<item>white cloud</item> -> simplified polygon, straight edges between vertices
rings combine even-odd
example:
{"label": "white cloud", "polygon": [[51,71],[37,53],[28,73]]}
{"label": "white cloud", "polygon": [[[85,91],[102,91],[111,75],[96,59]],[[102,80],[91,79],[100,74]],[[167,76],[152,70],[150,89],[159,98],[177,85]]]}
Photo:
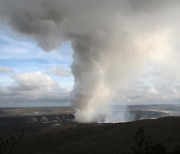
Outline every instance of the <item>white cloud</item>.
{"label": "white cloud", "polygon": [[59,67],[52,67],[48,70],[58,76],[62,77],[66,76],[70,76],[71,74],[71,70],[69,68]]}
{"label": "white cloud", "polygon": [[20,73],[13,76],[12,78],[15,82],[9,86],[0,86],[0,103],[25,103],[23,102],[29,103],[33,102],[42,103],[46,102],[51,103],[59,103],[67,101],[69,96],[69,91],[66,89],[61,88],[58,83],[51,78],[46,74],[41,72],[28,72],[24,73]]}
{"label": "white cloud", "polygon": [[24,88],[31,89],[42,89],[40,88],[49,89],[58,88],[58,83],[57,83],[50,78],[47,74],[40,72],[25,72],[27,73],[22,73],[16,74],[16,75],[12,77],[16,82],[17,85]]}
{"label": "white cloud", "polygon": [[0,66],[0,73],[8,73],[13,72],[13,69],[9,67],[5,66]]}
{"label": "white cloud", "polygon": [[[150,78],[146,80],[145,78],[145,84],[143,80],[138,82],[131,91],[127,95],[127,97],[130,101],[130,103],[141,104],[166,104],[179,103],[180,99],[180,88],[179,90],[177,84],[173,84],[173,81],[170,81],[160,77],[154,76],[153,77],[151,73],[151,78]],[[150,82],[149,83],[149,84],[146,83]]]}

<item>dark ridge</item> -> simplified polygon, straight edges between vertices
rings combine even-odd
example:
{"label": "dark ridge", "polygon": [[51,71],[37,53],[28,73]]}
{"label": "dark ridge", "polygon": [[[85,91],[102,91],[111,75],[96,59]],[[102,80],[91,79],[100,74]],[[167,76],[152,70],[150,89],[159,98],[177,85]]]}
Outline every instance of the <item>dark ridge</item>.
{"label": "dark ridge", "polygon": [[24,138],[19,141],[15,146],[13,150],[13,154],[75,154],[91,154],[95,153],[106,154],[112,153],[113,154],[134,154],[133,150],[132,150],[135,143],[134,136],[139,129],[143,129],[147,138],[155,149],[160,147],[166,149],[168,154],[172,154],[173,150],[178,148],[180,141],[180,117],[165,117],[160,119],[152,120],[153,119],[136,121],[135,122],[119,123],[89,124],[67,123],[63,125],[54,127],[48,127],[38,132],[34,132],[30,134],[25,130],[25,134]]}

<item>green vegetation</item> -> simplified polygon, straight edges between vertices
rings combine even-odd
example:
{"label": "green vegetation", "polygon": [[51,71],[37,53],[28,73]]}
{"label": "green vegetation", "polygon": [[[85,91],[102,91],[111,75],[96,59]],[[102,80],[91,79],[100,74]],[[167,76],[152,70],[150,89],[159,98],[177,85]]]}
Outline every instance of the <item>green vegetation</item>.
{"label": "green vegetation", "polygon": [[4,139],[1,137],[0,138],[0,154],[13,154],[13,149],[15,145],[16,145],[19,140],[21,140],[24,135],[24,130],[22,130],[16,137],[12,136],[8,138]]}
{"label": "green vegetation", "polygon": [[166,154],[167,152],[166,147],[160,143],[154,143],[156,144],[151,143],[150,139],[145,135],[145,130],[143,129],[138,129],[140,130],[136,131],[134,138],[134,143],[135,141],[134,147],[132,149],[134,153],[135,154]]}

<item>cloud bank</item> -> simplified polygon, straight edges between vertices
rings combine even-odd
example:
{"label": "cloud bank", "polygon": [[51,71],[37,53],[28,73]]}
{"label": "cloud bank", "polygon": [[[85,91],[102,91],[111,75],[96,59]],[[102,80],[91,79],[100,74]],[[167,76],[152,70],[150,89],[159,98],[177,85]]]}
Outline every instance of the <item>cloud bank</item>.
{"label": "cloud bank", "polygon": [[[0,16],[1,22],[10,26],[20,35],[27,36],[36,39],[40,47],[47,51],[53,50],[66,41],[70,41],[74,50],[72,70],[75,80],[74,90],[72,92],[71,101],[76,110],[75,116],[77,121],[81,122],[106,121],[110,115],[108,106],[118,99],[123,104],[123,96],[129,93],[144,67],[150,64],[158,68],[162,66],[169,66],[170,61],[173,61],[173,66],[177,66],[178,61],[175,57],[179,56],[178,52],[178,39],[180,22],[179,24],[180,11],[179,13],[180,2],[177,0],[168,1],[168,0],[104,0],[53,0],[49,1],[45,0],[0,0]],[[157,72],[164,69],[156,69]],[[156,92],[152,88],[151,92]],[[165,72],[165,78],[168,77]]]}
{"label": "cloud bank", "polygon": [[23,104],[29,103],[30,107],[32,103],[36,103],[40,105],[42,103],[46,104],[46,102],[49,103],[55,103],[59,104],[64,103],[68,100],[69,92],[69,91],[60,87],[58,83],[50,78],[47,74],[40,72],[26,72],[24,73],[16,73],[16,74],[12,76],[13,82],[14,80],[13,84],[4,86],[0,85],[0,98],[1,98],[0,102],[6,104],[11,104],[13,107],[13,104],[17,105],[18,104]]}

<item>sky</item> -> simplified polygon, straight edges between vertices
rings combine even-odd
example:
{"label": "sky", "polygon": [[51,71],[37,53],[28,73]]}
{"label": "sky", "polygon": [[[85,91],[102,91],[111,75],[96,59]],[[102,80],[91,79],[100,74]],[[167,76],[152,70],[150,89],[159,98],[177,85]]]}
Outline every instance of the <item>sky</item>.
{"label": "sky", "polygon": [[[50,52],[46,52],[39,47],[36,42],[28,38],[19,36],[9,28],[2,28],[0,31],[0,107],[25,107],[48,106],[70,106],[70,94],[73,88],[74,82],[74,78],[71,72],[71,65],[73,60],[72,56],[73,50],[71,46],[71,42],[66,42],[56,49]],[[178,65],[175,63],[173,68],[169,65],[168,61],[162,66],[158,65],[159,68],[157,70],[157,62],[155,59],[154,63],[147,64],[141,72],[138,79],[134,84],[132,89],[127,92],[119,94],[119,98],[126,104],[178,104],[180,99],[180,83],[178,78],[179,76],[177,69]],[[120,100],[113,100],[115,105]],[[166,54],[161,56],[166,57]]]}
{"label": "sky", "polygon": [[[71,72],[71,67],[73,50],[71,46],[71,42],[66,42],[57,49],[50,52],[46,52],[39,47],[36,42],[28,38],[20,37],[9,28],[4,28],[0,30],[0,107],[23,107],[46,106],[70,106],[70,93],[73,88],[74,82],[74,78]],[[124,102],[131,104],[162,104],[179,103],[180,95],[180,85],[175,74],[176,69],[174,70],[171,68],[167,68],[168,70],[172,69],[169,78],[165,72],[164,76],[163,78],[163,70],[159,69],[162,71],[157,73],[156,67],[156,63],[153,64],[148,64],[141,73],[138,80],[134,86],[133,90],[129,91],[129,94],[119,94]],[[118,102],[118,99],[113,101]]]}
{"label": "sky", "polygon": [[108,105],[117,104],[179,104],[180,100],[180,75],[179,66],[180,53],[179,30],[180,24],[179,20],[180,16],[179,8],[180,2],[177,0],[170,1],[166,0],[115,0],[108,1],[96,0],[34,0],[0,0],[0,103],[0,107],[27,106],[56,106],[69,105],[70,98],[72,104],[76,109],[76,118],[82,121],[98,121],[99,117],[110,114],[106,110]]}
{"label": "sky", "polygon": [[2,28],[0,31],[0,107],[33,106],[60,106],[69,105],[69,98],[70,92],[73,88],[74,80],[70,67],[72,63],[72,55],[73,51],[70,42],[66,42],[59,47],[55,50],[51,52],[46,52],[36,45],[38,44],[32,40],[28,39],[24,37],[18,37],[11,29],[7,28]]}

